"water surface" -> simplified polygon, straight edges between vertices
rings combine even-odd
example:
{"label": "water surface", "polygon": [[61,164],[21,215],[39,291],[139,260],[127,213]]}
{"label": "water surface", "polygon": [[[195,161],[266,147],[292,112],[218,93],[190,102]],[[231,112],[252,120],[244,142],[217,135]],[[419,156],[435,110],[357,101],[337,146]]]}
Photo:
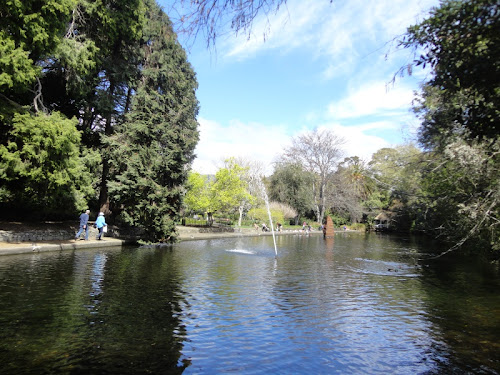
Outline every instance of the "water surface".
{"label": "water surface", "polygon": [[500,373],[500,279],[498,269],[478,257],[450,256],[431,260],[432,254],[441,250],[426,242],[386,235],[338,233],[335,238],[325,240],[320,236],[281,236],[277,238],[278,258],[271,237],[239,238],[195,241],[157,248],[135,248],[89,250],[0,257],[0,374],[86,373],[129,374],[214,374],[227,373],[250,374],[339,374]]}

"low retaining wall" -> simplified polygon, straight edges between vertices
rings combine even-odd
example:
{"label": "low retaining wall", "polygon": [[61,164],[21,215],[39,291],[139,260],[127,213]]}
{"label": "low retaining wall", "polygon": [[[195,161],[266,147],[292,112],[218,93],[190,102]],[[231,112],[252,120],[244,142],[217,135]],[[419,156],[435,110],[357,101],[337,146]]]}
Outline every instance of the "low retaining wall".
{"label": "low retaining wall", "polygon": [[[27,242],[52,241],[62,241],[74,239],[79,227],[76,225],[62,222],[60,223],[44,223],[35,227],[16,223],[0,223],[0,242],[14,243]],[[112,225],[108,225],[108,232],[103,235],[106,237],[113,237],[133,241],[139,237],[139,232],[136,230],[126,230]],[[98,233],[98,229],[93,227],[92,222],[89,227],[89,239],[95,239]],[[85,238],[85,232],[83,232],[79,238]]]}
{"label": "low retaining wall", "polygon": [[235,231],[234,228],[230,227],[204,227],[206,228],[201,228],[199,229],[199,233],[219,233],[226,232],[231,233]]}
{"label": "low retaining wall", "polygon": [[[73,229],[44,229],[24,230],[18,231],[0,230],[0,241],[9,243],[26,242],[51,241],[69,240],[74,238],[78,229],[79,228]],[[98,232],[98,230],[92,227],[89,230],[89,238],[95,238]],[[85,233],[82,233],[81,238],[85,237]],[[111,232],[104,235],[110,236]]]}

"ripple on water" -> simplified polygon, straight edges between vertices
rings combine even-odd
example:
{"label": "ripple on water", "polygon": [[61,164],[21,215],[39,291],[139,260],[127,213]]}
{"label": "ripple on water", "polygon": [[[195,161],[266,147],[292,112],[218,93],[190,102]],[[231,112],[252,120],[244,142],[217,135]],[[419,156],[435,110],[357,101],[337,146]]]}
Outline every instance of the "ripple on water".
{"label": "ripple on water", "polygon": [[420,270],[420,266],[409,265],[405,263],[399,262],[381,260],[377,260],[361,258],[353,258],[358,263],[355,265],[348,265],[347,268],[354,272],[368,274],[384,276],[394,276],[415,277],[419,277],[421,274],[414,272]]}
{"label": "ripple on water", "polygon": [[498,332],[490,328],[499,326],[498,274],[478,271],[457,272],[458,264],[447,263],[447,268],[437,268],[441,263],[431,263],[420,269],[414,254],[406,255],[407,245],[374,236],[338,236],[329,244],[319,236],[281,236],[276,259],[271,237],[184,242],[163,248],[137,248],[112,251],[84,251],[6,258],[0,262],[0,368],[0,373],[40,373],[69,372],[121,374],[150,373],[179,373],[180,364],[187,364],[184,374],[210,373],[267,374],[343,374],[347,373],[392,374],[436,373],[449,364],[460,373],[495,373],[500,367],[491,360],[498,352]]}
{"label": "ripple on water", "polygon": [[252,255],[256,254],[255,253],[254,251],[242,249],[232,249],[230,250],[226,250],[227,252],[236,253]]}

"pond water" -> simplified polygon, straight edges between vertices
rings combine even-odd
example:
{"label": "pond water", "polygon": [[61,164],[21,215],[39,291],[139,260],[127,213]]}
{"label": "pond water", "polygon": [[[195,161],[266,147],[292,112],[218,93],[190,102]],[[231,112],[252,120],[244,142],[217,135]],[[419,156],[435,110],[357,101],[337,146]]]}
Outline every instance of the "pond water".
{"label": "pond water", "polygon": [[498,268],[482,259],[454,254],[436,259],[431,256],[443,250],[420,240],[376,234],[338,233],[333,240],[317,235],[306,236],[292,235],[276,237],[279,257],[275,257],[272,236],[194,241],[158,248],[126,248],[47,253],[0,257],[0,374],[147,374],[222,374],[434,374],[500,374],[500,274]]}

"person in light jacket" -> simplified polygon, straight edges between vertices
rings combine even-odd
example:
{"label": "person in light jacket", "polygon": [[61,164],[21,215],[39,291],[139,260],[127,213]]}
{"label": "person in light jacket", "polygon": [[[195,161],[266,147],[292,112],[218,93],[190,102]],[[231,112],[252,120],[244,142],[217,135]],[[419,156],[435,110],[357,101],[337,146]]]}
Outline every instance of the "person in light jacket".
{"label": "person in light jacket", "polygon": [[103,234],[104,227],[107,226],[106,221],[105,223],[104,213],[102,212],[100,212],[95,222],[95,226],[98,228],[99,232],[96,238],[96,240],[101,240],[101,238]]}

